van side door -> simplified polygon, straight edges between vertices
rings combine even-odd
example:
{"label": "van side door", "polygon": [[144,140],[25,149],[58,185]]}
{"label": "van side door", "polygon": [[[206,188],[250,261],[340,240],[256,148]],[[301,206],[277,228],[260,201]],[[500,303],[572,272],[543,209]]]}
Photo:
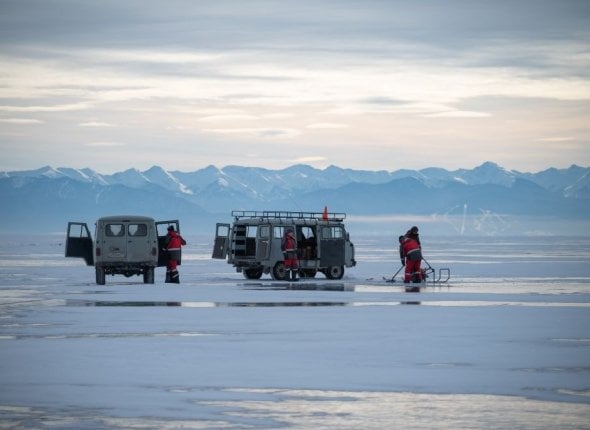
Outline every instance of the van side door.
{"label": "van side door", "polygon": [[228,256],[228,251],[230,228],[230,224],[222,223],[217,223],[214,242],[214,246],[212,254],[212,259],[224,259]]}
{"label": "van side door", "polygon": [[344,265],[345,257],[345,237],[344,228],[341,226],[324,226],[326,225],[320,227],[320,264],[322,267],[339,266]]}
{"label": "van side door", "polygon": [[83,258],[88,266],[94,266],[94,257],[92,239],[90,232],[86,223],[76,222],[68,222],[65,251],[65,257],[76,257]]}
{"label": "van side door", "polygon": [[267,260],[269,257],[270,246],[271,234],[271,224],[259,225],[257,236],[256,259],[258,261]]}
{"label": "van side door", "polygon": [[[167,257],[167,252],[161,250],[166,249],[167,235],[167,230],[169,226],[173,226],[176,232],[180,235],[179,220],[169,220],[167,221],[159,221],[155,222],[157,232],[158,242],[158,267],[166,266],[168,258]],[[180,265],[181,263],[181,252],[177,264]]]}
{"label": "van side door", "polygon": [[270,244],[270,248],[269,259],[271,263],[284,260],[282,248],[283,239],[288,228],[295,232],[295,227],[292,225],[272,225],[272,238]]}

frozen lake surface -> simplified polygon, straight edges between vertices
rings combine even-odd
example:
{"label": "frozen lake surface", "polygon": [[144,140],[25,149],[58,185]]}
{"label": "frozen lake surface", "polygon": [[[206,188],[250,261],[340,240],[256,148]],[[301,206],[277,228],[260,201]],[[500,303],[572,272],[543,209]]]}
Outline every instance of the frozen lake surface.
{"label": "frozen lake surface", "polygon": [[391,241],[376,237],[355,237],[358,266],[347,270],[342,281],[327,281],[323,276],[293,284],[272,281],[266,274],[260,281],[247,281],[225,262],[211,259],[212,237],[187,237],[189,244],[184,249],[180,285],[163,284],[164,269],[156,270],[156,285],[144,285],[139,277],[108,277],[106,286],[94,284],[94,271],[80,260],[63,258],[63,236],[1,236],[0,247],[0,428],[137,429],[393,428],[570,429],[590,428],[590,238],[424,238],[425,258],[435,268],[450,268],[450,283],[428,288],[419,294],[403,292],[400,275],[395,284],[381,281],[399,269],[397,250]]}

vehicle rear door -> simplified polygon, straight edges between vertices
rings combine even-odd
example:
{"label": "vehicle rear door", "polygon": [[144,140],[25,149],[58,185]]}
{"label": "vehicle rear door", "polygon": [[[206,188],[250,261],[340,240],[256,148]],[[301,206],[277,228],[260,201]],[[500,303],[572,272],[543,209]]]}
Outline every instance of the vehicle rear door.
{"label": "vehicle rear door", "polygon": [[214,246],[212,254],[212,258],[217,259],[226,259],[228,252],[229,237],[230,231],[230,224],[222,223],[216,223],[216,230],[214,242]]}
{"label": "vehicle rear door", "polygon": [[68,222],[65,252],[65,257],[76,257],[83,258],[88,266],[94,265],[94,257],[92,239],[90,232],[86,223],[76,222]]}
{"label": "vehicle rear door", "polygon": [[[167,262],[167,253],[162,251],[162,250],[166,248],[167,230],[169,226],[173,226],[176,232],[180,235],[179,220],[169,220],[167,221],[158,221],[155,223],[157,231],[158,243],[158,267],[166,266]],[[178,260],[176,261],[179,266],[181,263],[181,254]]]}
{"label": "vehicle rear door", "polygon": [[97,238],[98,243],[96,247],[100,249],[101,255],[101,261],[104,263],[118,263],[126,261],[127,255],[127,241],[126,224],[121,220],[115,220],[99,221],[96,229],[101,231],[100,239]]}
{"label": "vehicle rear door", "polygon": [[154,236],[152,230],[154,225],[143,220],[131,220],[126,222],[127,244],[127,262],[145,262],[150,260],[152,249],[155,245],[149,242],[151,238],[152,242]]}
{"label": "vehicle rear door", "polygon": [[320,226],[320,264],[323,267],[338,266],[344,265],[344,259],[345,243],[344,228],[341,226]]}

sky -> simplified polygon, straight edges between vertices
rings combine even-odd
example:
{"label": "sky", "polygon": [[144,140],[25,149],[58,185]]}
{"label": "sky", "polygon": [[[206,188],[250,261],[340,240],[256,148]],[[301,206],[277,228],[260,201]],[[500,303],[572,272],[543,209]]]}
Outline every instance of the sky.
{"label": "sky", "polygon": [[0,171],[25,170],[44,166],[90,168],[106,174],[134,167],[143,170],[157,164],[169,170],[191,171],[208,166],[242,165],[279,169],[301,162],[321,169],[333,165],[345,168],[376,170],[419,169],[428,167],[473,168],[489,160],[511,170],[537,172],[550,167],[590,166],[590,1],[553,0],[279,1],[98,0],[0,0]]}

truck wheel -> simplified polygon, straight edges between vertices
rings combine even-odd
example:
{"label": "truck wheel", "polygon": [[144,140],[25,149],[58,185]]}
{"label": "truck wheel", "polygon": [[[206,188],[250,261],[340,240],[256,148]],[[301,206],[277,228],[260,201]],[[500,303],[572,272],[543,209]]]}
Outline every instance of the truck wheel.
{"label": "truck wheel", "polygon": [[330,266],[325,272],[326,277],[329,279],[340,279],[343,277],[344,271],[344,267],[342,266]]}
{"label": "truck wheel", "polygon": [[259,267],[255,268],[243,269],[243,276],[247,279],[259,279],[262,277],[263,273],[263,269],[262,267]]}
{"label": "truck wheel", "polygon": [[155,279],[154,272],[154,267],[146,267],[144,268],[143,277],[143,282],[146,284],[154,284]]}
{"label": "truck wheel", "polygon": [[283,261],[280,261],[276,263],[271,272],[271,275],[274,280],[278,280],[283,281],[287,279],[288,274]]}
{"label": "truck wheel", "polygon": [[95,269],[96,275],[96,284],[99,285],[105,285],[106,281],[105,272],[104,268],[100,267],[96,267]]}

